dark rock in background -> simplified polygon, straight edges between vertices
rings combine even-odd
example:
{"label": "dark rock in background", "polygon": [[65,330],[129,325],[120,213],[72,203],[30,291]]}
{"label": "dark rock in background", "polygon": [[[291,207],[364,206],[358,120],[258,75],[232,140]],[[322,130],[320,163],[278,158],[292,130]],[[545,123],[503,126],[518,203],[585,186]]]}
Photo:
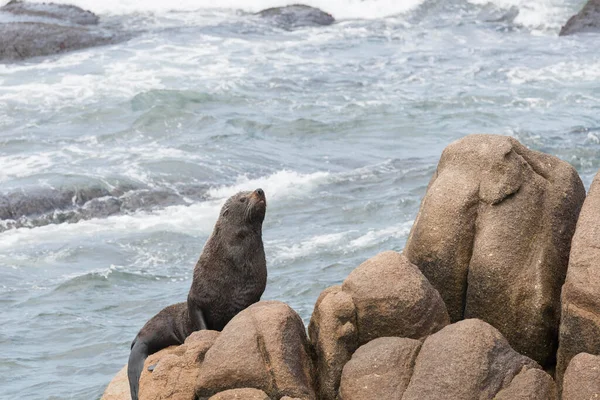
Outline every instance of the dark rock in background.
{"label": "dark rock in background", "polygon": [[587,2],[580,12],[571,17],[562,28],[559,34],[561,36],[571,35],[573,34],[590,32],[595,33],[600,32],[600,0],[589,0]]}
{"label": "dark rock in background", "polygon": [[126,36],[112,30],[106,29],[99,25],[99,18],[94,14],[75,6],[62,4],[46,3],[41,4],[18,1],[13,1],[0,8],[0,61],[18,61],[34,57],[50,55],[92,47],[115,43],[125,40]]}
{"label": "dark rock in background", "polygon": [[286,29],[291,29],[306,26],[322,26],[334,24],[335,20],[331,15],[317,8],[299,4],[282,7],[276,7],[263,10],[258,13],[261,17],[272,19],[279,27]]}

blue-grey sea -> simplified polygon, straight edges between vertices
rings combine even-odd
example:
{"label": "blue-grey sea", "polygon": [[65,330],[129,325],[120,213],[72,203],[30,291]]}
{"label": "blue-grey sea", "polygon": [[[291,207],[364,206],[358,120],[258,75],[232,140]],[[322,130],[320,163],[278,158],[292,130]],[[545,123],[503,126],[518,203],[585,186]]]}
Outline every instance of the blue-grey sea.
{"label": "blue-grey sea", "polygon": [[308,323],[315,300],[324,288],[341,282],[359,263],[385,249],[401,251],[441,152],[451,142],[471,133],[509,134],[534,149],[555,155],[577,167],[587,188],[600,164],[600,35],[557,37],[561,25],[585,3],[581,0],[307,0],[337,18],[337,24],[286,29],[252,14],[269,6],[290,4],[282,0],[106,0],[73,0],[75,4],[94,11],[107,23],[131,33],[131,41],[50,57],[0,65],[0,209],[9,201],[14,212],[0,220],[0,399],[98,399],[115,373],[127,362],[130,343],[143,324],[163,307],[186,298],[195,264],[225,199],[239,190],[264,188],[269,202],[263,232],[269,275],[265,298],[288,302]]}

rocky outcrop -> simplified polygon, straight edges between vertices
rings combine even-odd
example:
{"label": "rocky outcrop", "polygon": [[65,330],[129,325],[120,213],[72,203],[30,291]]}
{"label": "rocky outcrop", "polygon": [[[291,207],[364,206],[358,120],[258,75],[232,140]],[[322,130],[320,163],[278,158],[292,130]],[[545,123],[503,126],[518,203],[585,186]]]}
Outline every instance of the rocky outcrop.
{"label": "rocky outcrop", "polygon": [[[256,303],[233,318],[220,334],[206,331],[194,333],[183,346],[166,349],[148,358],[141,381],[141,399],[214,400],[240,399],[307,400],[369,400],[373,399],[420,400],[440,399],[557,400],[557,384],[532,357],[540,359],[552,371],[558,332],[559,290],[565,278],[570,242],[585,194],[580,180],[572,168],[556,158],[528,150],[514,139],[498,136],[476,135],[454,143],[445,150],[436,173],[430,183],[404,253],[388,251],[367,260],[350,273],[341,285],[324,290],[317,300],[308,329],[310,344],[300,317],[285,304],[273,301]],[[595,179],[577,225],[563,297],[559,368],[571,361],[564,376],[563,399],[570,400],[600,397],[600,356],[573,353],[595,350],[598,338],[596,317],[600,284],[594,270],[600,263],[599,253],[600,176]],[[106,391],[104,400],[128,399],[127,385],[123,370]],[[442,298],[446,299],[455,320],[453,324]],[[146,371],[149,364],[157,364],[153,373]]]}
{"label": "rocky outcrop", "polygon": [[103,218],[114,215],[125,214],[137,211],[150,210],[175,205],[185,205],[194,200],[206,200],[208,188],[202,185],[196,185],[190,184],[178,185],[174,188],[149,188],[136,183],[120,183],[113,185],[88,179],[86,182],[76,181],[62,187],[24,187],[18,190],[0,194],[0,231],[22,227],[36,227],[50,224],[71,223],[94,218]]}
{"label": "rocky outcrop", "polygon": [[374,399],[401,400],[411,378],[416,357],[421,346],[421,341],[412,339],[392,337],[376,339],[360,347],[353,355],[350,361],[344,366],[340,384],[339,395],[339,400],[365,400]]}
{"label": "rocky outcrop", "polygon": [[467,318],[479,318],[499,329],[517,351],[536,360],[545,367],[550,367],[555,363],[560,307],[560,290],[565,278],[571,240],[585,193],[582,182],[573,167],[555,157],[527,149],[513,138],[493,135],[471,135],[451,144],[444,150],[435,174],[430,182],[404,251],[408,259],[418,267],[440,293],[446,303],[452,322]]}
{"label": "rocky outcrop", "polygon": [[561,36],[570,35],[580,33],[593,32],[597,33],[600,32],[600,0],[588,0],[580,12],[572,16],[562,28],[559,34]]}
{"label": "rocky outcrop", "polygon": [[401,254],[389,250],[366,261],[358,267],[347,277],[342,286],[327,289],[318,299],[309,326],[309,335],[317,357],[317,375],[320,399],[336,399],[343,367],[357,347],[379,337],[393,336],[420,339],[438,331],[449,323],[449,318],[444,304],[439,294],[429,283],[422,273]]}
{"label": "rocky outcrop", "polygon": [[315,26],[330,25],[334,23],[335,19],[329,14],[317,8],[299,4],[282,7],[276,7],[263,10],[258,13],[259,16],[270,19],[283,29],[290,29],[306,26]]}
{"label": "rocky outcrop", "polygon": [[6,12],[21,17],[39,18],[60,20],[70,24],[87,25],[97,25],[100,18],[91,12],[72,5],[51,3],[30,3],[23,1],[13,0],[1,8],[2,12]]}
{"label": "rocky outcrop", "polygon": [[573,357],[580,353],[600,354],[600,173],[596,175],[582,209],[573,240],[566,280],[562,290],[562,296],[561,303],[562,309],[560,329],[560,344],[558,352],[557,381],[562,381],[562,375]]}
{"label": "rocky outcrop", "polygon": [[306,400],[317,399],[313,389],[314,372],[304,325],[299,316],[286,304],[274,301],[265,301],[254,304],[240,313],[229,322],[206,355],[200,369],[195,393],[199,399],[205,399],[225,390],[243,388],[254,388],[262,390],[271,398],[280,398],[284,396],[296,397]]}
{"label": "rocky outcrop", "polygon": [[50,3],[28,3],[14,0],[0,8],[0,15],[3,22],[0,23],[0,61],[15,61],[40,56],[51,55],[81,49],[114,43],[126,39],[124,35],[109,31],[99,26],[97,16],[76,6]]}
{"label": "rocky outcrop", "polygon": [[[140,382],[139,400],[194,400],[196,385],[201,365],[207,352],[219,336],[219,332],[207,330],[193,332],[185,341],[183,345],[170,347],[151,355],[146,359]],[[147,369],[151,366],[154,366],[152,373]]]}
{"label": "rocky outcrop", "polygon": [[596,356],[585,353],[581,353],[574,357],[569,364],[564,375],[564,379],[562,387],[562,400],[587,400],[600,398],[600,356]]}
{"label": "rocky outcrop", "polygon": [[413,375],[401,400],[446,399],[492,399],[501,390],[509,386],[514,377],[524,369],[540,369],[539,365],[532,360],[514,351],[498,330],[483,321],[472,319],[453,324],[432,335],[425,340],[415,362]]}

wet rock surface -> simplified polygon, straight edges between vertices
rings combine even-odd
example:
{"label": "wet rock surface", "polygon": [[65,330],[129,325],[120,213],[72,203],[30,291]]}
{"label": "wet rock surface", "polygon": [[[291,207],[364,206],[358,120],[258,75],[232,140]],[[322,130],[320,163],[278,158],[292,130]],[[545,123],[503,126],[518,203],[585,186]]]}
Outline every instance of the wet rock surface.
{"label": "wet rock surface", "polygon": [[299,4],[282,7],[276,7],[263,10],[258,13],[259,17],[267,18],[273,21],[282,28],[289,29],[306,26],[319,26],[330,25],[335,22],[333,16],[317,8]]}
{"label": "wet rock surface", "polygon": [[0,8],[0,62],[17,61],[40,56],[44,56],[120,42],[127,39],[126,35],[106,28],[99,24],[99,18],[93,13],[71,5],[48,3],[30,3],[19,1],[13,1]]}
{"label": "wet rock surface", "polygon": [[86,25],[97,25],[100,19],[93,13],[73,5],[49,3],[31,3],[23,1],[13,1],[0,8],[1,12],[6,12],[16,16],[36,18],[57,19],[71,24]]}
{"label": "wet rock surface", "polygon": [[176,205],[186,205],[193,201],[203,200],[207,198],[207,186],[188,186],[180,188],[151,188],[133,183],[127,183],[115,185],[109,185],[102,183],[87,182],[64,187],[53,188],[43,187],[24,188],[6,193],[0,193],[0,232],[10,229],[22,227],[33,227],[51,224],[72,223],[93,218],[103,218],[115,215],[132,213],[138,211],[146,211]]}
{"label": "wet rock surface", "polygon": [[582,33],[600,33],[600,0],[588,0],[580,12],[572,16],[562,28],[559,34],[560,36],[564,36]]}

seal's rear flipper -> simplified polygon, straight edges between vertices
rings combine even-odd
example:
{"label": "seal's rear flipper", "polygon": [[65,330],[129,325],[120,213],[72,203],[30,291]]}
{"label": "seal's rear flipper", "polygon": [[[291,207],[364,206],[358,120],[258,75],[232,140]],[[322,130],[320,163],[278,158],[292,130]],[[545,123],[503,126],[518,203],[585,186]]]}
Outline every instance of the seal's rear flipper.
{"label": "seal's rear flipper", "polygon": [[138,400],[139,381],[142,371],[145,359],[148,357],[148,347],[144,342],[136,339],[133,343],[128,364],[128,378],[130,387],[131,399],[134,400]]}

